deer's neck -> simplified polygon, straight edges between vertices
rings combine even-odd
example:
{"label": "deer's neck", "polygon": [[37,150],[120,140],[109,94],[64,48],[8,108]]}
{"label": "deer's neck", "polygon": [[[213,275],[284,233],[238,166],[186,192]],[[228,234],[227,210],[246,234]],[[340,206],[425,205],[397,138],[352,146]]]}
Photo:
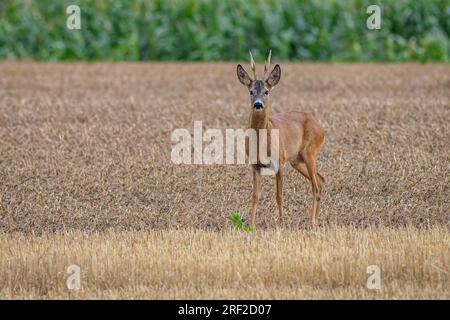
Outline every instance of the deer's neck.
{"label": "deer's neck", "polygon": [[250,128],[258,130],[259,129],[270,129],[270,125],[268,112],[267,109],[260,112],[256,112],[252,110],[250,114],[250,119],[249,124]]}
{"label": "deer's neck", "polygon": [[[262,112],[255,112],[252,110],[250,114],[250,128],[256,130],[257,147],[258,151],[257,156],[257,164],[265,166],[271,163],[267,157],[271,155],[271,132],[272,124],[271,126],[267,105]],[[264,136],[260,135],[265,133],[267,138],[266,143],[260,146],[260,139]],[[265,144],[266,151],[260,154],[260,150]],[[259,131],[262,129],[267,130],[265,131]]]}

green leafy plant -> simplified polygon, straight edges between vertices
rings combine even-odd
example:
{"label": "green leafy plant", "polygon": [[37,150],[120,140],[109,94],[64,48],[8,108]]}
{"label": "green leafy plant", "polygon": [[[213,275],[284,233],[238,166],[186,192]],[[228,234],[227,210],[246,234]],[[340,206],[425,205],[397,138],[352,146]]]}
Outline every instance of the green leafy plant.
{"label": "green leafy plant", "polygon": [[232,221],[234,229],[237,230],[243,230],[247,232],[251,232],[255,231],[255,228],[247,223],[245,219],[243,218],[239,212],[231,212],[229,216],[229,219]]}
{"label": "green leafy plant", "polygon": [[274,0],[256,1],[234,0],[225,1],[217,0],[74,0],[69,3],[79,5],[81,10],[81,30],[68,30],[66,24],[68,3],[64,1],[46,0],[32,1],[14,0],[0,1],[0,59],[9,58],[48,60],[80,60],[171,61],[175,60],[204,61],[235,61],[248,59],[248,50],[251,49],[256,60],[263,61],[266,57],[268,48],[272,50],[277,61],[293,60],[334,61],[437,61],[446,62],[450,60],[450,25],[448,0],[387,0],[379,1],[382,11],[381,29],[374,31],[366,28],[367,6],[378,3],[370,0],[355,0],[351,1],[329,0],[324,1],[310,0],[295,1],[289,0]]}

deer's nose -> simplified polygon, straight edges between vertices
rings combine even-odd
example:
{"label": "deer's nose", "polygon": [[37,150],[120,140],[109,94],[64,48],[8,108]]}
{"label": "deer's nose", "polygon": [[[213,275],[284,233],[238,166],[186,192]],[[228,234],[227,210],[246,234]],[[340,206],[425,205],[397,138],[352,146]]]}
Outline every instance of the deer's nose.
{"label": "deer's nose", "polygon": [[261,102],[257,101],[258,102],[255,102],[253,106],[255,110],[261,110],[263,108],[263,104]]}

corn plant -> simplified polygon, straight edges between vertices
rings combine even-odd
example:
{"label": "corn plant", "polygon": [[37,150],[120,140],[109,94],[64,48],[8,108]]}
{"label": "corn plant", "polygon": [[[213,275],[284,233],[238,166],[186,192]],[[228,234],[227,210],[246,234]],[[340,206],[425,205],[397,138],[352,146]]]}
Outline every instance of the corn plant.
{"label": "corn plant", "polygon": [[[81,8],[82,30],[69,30],[65,27],[67,16],[65,10],[68,2],[59,0],[24,1],[20,0],[2,0],[0,4],[0,58],[30,58],[40,60],[186,60],[195,61],[242,60],[247,58],[248,49],[252,49],[255,59],[263,60],[269,47],[275,53],[278,60],[361,61],[449,61],[450,57],[450,5],[448,0],[351,0],[347,1],[333,0],[316,1],[274,0],[257,1],[235,0],[224,1],[220,0],[76,0],[69,2]],[[376,31],[366,29],[366,8],[372,4],[380,5],[382,12],[381,29]]]}

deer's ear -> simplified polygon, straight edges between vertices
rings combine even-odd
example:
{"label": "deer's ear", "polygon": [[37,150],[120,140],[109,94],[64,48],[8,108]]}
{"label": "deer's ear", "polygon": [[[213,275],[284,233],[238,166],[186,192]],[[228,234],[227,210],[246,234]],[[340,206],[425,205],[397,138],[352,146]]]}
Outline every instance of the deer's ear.
{"label": "deer's ear", "polygon": [[237,70],[237,76],[240,82],[244,85],[248,87],[250,87],[252,80],[248,74],[240,64],[238,64],[237,67],[236,72]]}
{"label": "deer's ear", "polygon": [[279,81],[281,77],[281,69],[278,63],[271,72],[266,80],[267,85],[271,88],[275,86]]}

